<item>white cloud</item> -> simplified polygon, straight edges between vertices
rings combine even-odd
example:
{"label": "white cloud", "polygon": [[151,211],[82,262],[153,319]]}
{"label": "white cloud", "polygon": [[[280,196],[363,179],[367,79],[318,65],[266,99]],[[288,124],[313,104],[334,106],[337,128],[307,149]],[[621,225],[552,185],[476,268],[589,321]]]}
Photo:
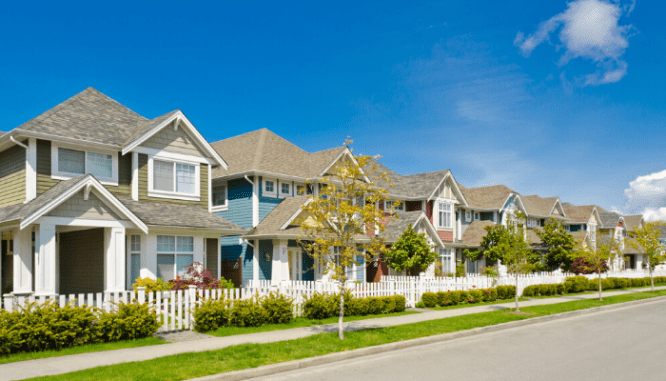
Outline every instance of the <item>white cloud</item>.
{"label": "white cloud", "polygon": [[559,29],[559,39],[561,43],[558,49],[563,48],[564,52],[559,61],[560,66],[566,65],[570,61],[576,58],[591,60],[597,65],[597,71],[576,79],[577,84],[581,86],[596,85],[618,82],[627,74],[627,63],[621,58],[628,46],[629,34],[633,27],[629,25],[619,25],[619,19],[624,15],[628,16],[633,10],[635,2],[623,6],[616,2],[610,2],[603,0],[576,0],[567,4],[568,8],[563,12],[540,24],[536,32],[526,37],[522,32],[518,32],[514,42],[524,56],[528,57],[537,46],[546,41],[550,41],[550,35]]}
{"label": "white cloud", "polygon": [[628,214],[643,214],[646,220],[666,219],[666,170],[643,176],[639,176],[634,180],[629,183],[629,187],[624,190],[626,201],[622,208],[613,208],[614,210]]}

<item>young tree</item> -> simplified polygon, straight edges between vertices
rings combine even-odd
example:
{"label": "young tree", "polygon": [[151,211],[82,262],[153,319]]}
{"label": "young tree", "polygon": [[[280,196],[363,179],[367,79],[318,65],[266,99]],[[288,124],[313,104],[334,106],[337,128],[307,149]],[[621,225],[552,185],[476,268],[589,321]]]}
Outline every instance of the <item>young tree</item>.
{"label": "young tree", "polygon": [[432,249],[427,240],[425,233],[417,233],[410,223],[408,227],[385,254],[388,266],[398,271],[417,269],[426,269],[439,258],[439,254]]}
{"label": "young tree", "polygon": [[545,222],[543,230],[539,229],[535,229],[536,234],[548,248],[548,252],[545,259],[547,266],[551,269],[561,268],[567,272],[572,263],[571,258],[571,254],[576,245],[574,237],[568,232],[564,223],[553,218]]}
{"label": "young tree", "polygon": [[608,268],[608,264],[612,258],[614,252],[618,252],[618,244],[612,236],[606,241],[602,243],[599,236],[596,243],[596,247],[591,247],[582,241],[578,244],[579,249],[571,253],[571,257],[572,261],[577,262],[581,266],[586,266],[589,273],[598,273],[598,280],[599,300],[602,301],[602,294],[601,273],[605,272]]}
{"label": "young tree", "polygon": [[[340,282],[339,338],[343,341],[344,292],[348,276],[348,270],[355,264],[368,263],[373,256],[383,254],[386,249],[385,241],[377,234],[365,234],[368,229],[384,230],[384,224],[397,217],[392,210],[379,210],[375,203],[389,201],[388,192],[383,188],[376,186],[378,180],[390,185],[390,181],[385,173],[377,173],[374,165],[376,157],[354,155],[353,159],[344,159],[333,169],[332,178],[320,180],[326,185],[321,188],[318,196],[313,196],[302,208],[304,217],[298,220],[303,236],[299,238],[301,244],[326,270],[331,278]],[[352,141],[348,140],[344,143],[347,147]]]}
{"label": "young tree", "polygon": [[661,254],[663,248],[659,240],[661,233],[656,222],[649,222],[644,224],[643,228],[630,232],[630,236],[636,240],[628,243],[633,247],[643,252],[646,260],[650,278],[652,291],[654,291],[653,271],[656,265],[665,260],[666,256]]}

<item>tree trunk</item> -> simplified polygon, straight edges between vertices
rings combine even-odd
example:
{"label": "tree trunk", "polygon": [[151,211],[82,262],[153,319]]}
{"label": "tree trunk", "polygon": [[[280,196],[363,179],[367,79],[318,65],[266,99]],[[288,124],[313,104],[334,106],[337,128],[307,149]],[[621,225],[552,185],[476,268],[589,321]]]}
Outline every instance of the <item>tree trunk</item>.
{"label": "tree trunk", "polygon": [[598,274],[599,292],[599,300],[602,301],[602,289],[601,276],[601,272],[599,269]]}
{"label": "tree trunk", "polygon": [[650,259],[648,259],[649,277],[650,275],[651,283],[651,287],[653,293],[654,291],[654,283],[652,269],[651,263]]}
{"label": "tree trunk", "polygon": [[339,321],[338,330],[339,338],[340,340],[344,340],[343,320],[344,314],[344,292],[345,280],[344,277],[341,281],[340,286],[340,306]]}
{"label": "tree trunk", "polygon": [[516,287],[515,298],[516,308],[516,312],[521,312],[519,311],[519,307],[518,298],[519,300],[518,291],[518,274],[517,272],[515,276],[516,278]]}

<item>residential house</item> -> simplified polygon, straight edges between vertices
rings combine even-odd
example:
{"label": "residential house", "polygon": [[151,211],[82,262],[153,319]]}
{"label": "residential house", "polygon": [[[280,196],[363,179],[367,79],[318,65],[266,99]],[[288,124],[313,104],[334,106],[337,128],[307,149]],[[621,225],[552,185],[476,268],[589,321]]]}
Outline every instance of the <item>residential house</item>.
{"label": "residential house", "polygon": [[92,88],[89,88],[0,137],[0,234],[2,238],[2,291],[20,295],[52,295],[119,291],[128,289],[137,277],[172,279],[184,272],[187,265],[198,261],[215,274],[219,274],[219,242],[221,236],[245,233],[244,228],[212,213],[210,172],[218,168],[227,168],[226,162],[209,144],[179,109],[153,119],[147,119]]}
{"label": "residential house", "polygon": [[626,266],[624,254],[631,255],[626,251],[633,249],[633,248],[625,246],[626,228],[624,217],[617,213],[607,211],[602,208],[597,206],[601,223],[598,234],[599,242],[605,244],[612,240],[615,242],[616,247],[613,251],[614,255],[612,260],[608,264],[610,269],[614,271],[624,270]]}
{"label": "residential house", "polygon": [[537,233],[538,230],[543,228],[549,219],[554,219],[560,221],[568,221],[567,217],[561,202],[558,197],[548,197],[544,198],[537,195],[530,195],[526,196],[519,196],[525,208],[526,214],[526,222],[525,220],[527,238],[534,249],[540,253],[543,259],[547,248]]}

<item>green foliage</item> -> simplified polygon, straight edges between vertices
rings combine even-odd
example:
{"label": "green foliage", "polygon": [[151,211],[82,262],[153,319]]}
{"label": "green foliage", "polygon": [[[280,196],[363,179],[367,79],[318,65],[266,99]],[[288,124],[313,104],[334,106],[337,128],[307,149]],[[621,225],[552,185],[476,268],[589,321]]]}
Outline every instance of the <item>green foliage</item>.
{"label": "green foliage", "polygon": [[229,322],[232,325],[238,327],[256,327],[261,326],[267,323],[269,318],[268,313],[263,307],[262,309],[261,301],[257,296],[243,300],[234,300],[230,311]]}
{"label": "green foliage", "polygon": [[416,303],[415,307],[418,308],[426,308],[425,304],[421,301],[420,301]]}
{"label": "green foliage", "polygon": [[471,251],[468,249],[464,249],[463,251],[463,255],[468,259],[471,261],[476,261],[479,259],[483,257],[483,256],[480,250],[475,251]]}
{"label": "green foliage", "polygon": [[221,300],[208,299],[194,309],[195,330],[202,332],[212,331],[224,326],[227,325],[229,318],[228,302]]}
{"label": "green foliage", "polygon": [[173,283],[165,282],[162,278],[153,279],[149,278],[140,278],[140,277],[136,279],[136,283],[132,285],[135,292],[138,291],[138,287],[146,287],[146,292],[150,292],[167,291],[173,287]]}
{"label": "green foliage", "polygon": [[331,310],[329,301],[327,295],[321,293],[315,292],[308,298],[307,298],[304,304],[303,309],[304,316],[308,319],[313,320],[319,320],[327,318],[333,316],[333,312]]}
{"label": "green foliage", "polygon": [[456,266],[456,272],[455,276],[458,277],[463,277],[466,275],[464,265],[460,259],[457,259]]}
{"label": "green foliage", "polygon": [[157,320],[156,315],[152,307],[147,303],[140,304],[136,303],[116,303],[113,313],[101,312],[98,323],[98,329],[101,339],[106,342],[136,339],[150,336],[158,330],[160,324]]}
{"label": "green foliage", "polygon": [[350,307],[351,310],[353,315],[358,316],[363,316],[368,314],[368,309],[369,305],[368,300],[367,298],[354,298],[351,302]]}
{"label": "green foliage", "polygon": [[463,298],[463,297],[460,291],[450,291],[450,296],[449,296],[452,305],[460,304],[462,302]]}
{"label": "green foliage", "polygon": [[498,293],[498,298],[503,300],[506,299],[511,299],[515,297],[516,291],[516,287],[512,285],[509,285],[505,286],[499,286],[497,287]]}
{"label": "green foliage", "polygon": [[450,292],[445,292],[441,291],[436,293],[437,297],[437,304],[440,306],[446,306],[451,304],[450,299]]}
{"label": "green foliage", "polygon": [[545,257],[546,266],[552,270],[560,268],[567,272],[572,262],[571,257],[571,253],[576,245],[575,240],[572,235],[568,232],[564,223],[552,218],[547,221],[542,229],[534,229],[537,235],[549,249]]}
{"label": "green foliage", "polygon": [[375,314],[381,314],[383,309],[383,303],[380,298],[376,297],[369,297],[365,299],[369,300],[368,301],[368,314],[374,315]]}
{"label": "green foliage", "polygon": [[582,292],[588,290],[588,285],[589,283],[587,277],[583,276],[575,276],[571,277],[567,277],[564,282],[565,288],[568,293],[577,293]]}
{"label": "green foliage", "polygon": [[395,299],[391,296],[385,296],[380,298],[382,302],[383,308],[382,306],[383,312],[384,313],[391,313],[395,312],[396,306]]}
{"label": "green foliage", "polygon": [[421,299],[421,300],[424,304],[426,308],[431,308],[436,306],[437,304],[437,295],[434,293],[430,292],[426,292],[422,294]]}
{"label": "green foliage", "polygon": [[438,259],[439,255],[432,248],[429,244],[427,239],[425,233],[417,233],[410,223],[407,228],[386,253],[386,259],[388,266],[398,271],[417,269],[425,269]]}
{"label": "green foliage", "polygon": [[266,312],[268,316],[267,323],[272,324],[285,324],[290,322],[293,318],[292,305],[293,299],[276,292],[271,292],[269,295],[261,300],[261,306]]}
{"label": "green foliage", "polygon": [[404,296],[400,295],[394,295],[392,298],[394,299],[395,307],[395,312],[401,312],[405,311],[406,307],[406,299]]}
{"label": "green foliage", "polygon": [[482,290],[474,289],[469,291],[469,303],[478,303],[483,301],[483,294]]}

